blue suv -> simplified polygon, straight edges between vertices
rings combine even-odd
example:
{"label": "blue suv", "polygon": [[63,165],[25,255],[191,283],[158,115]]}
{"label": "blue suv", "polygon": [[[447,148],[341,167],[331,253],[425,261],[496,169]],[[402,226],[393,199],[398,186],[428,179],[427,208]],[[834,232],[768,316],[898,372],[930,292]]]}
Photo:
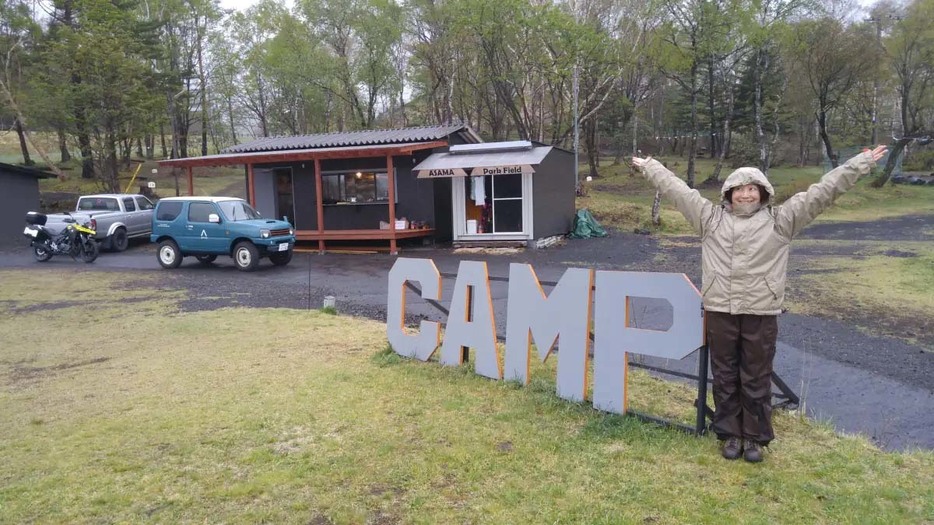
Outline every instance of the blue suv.
{"label": "blue suv", "polygon": [[157,204],[153,213],[151,241],[159,244],[157,255],[158,262],[164,269],[178,268],[184,256],[193,256],[204,265],[211,264],[218,255],[228,255],[232,257],[238,270],[251,271],[256,268],[261,258],[268,257],[274,265],[282,266],[290,263],[295,243],[294,230],[288,222],[263,218],[243,199],[228,197],[172,197],[161,199]]}

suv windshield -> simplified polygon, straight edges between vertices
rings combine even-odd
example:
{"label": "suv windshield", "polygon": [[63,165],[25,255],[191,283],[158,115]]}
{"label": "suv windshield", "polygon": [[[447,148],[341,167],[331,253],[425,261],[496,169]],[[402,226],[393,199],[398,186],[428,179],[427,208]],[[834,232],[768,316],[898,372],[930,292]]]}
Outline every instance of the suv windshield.
{"label": "suv windshield", "polygon": [[217,203],[226,219],[230,221],[238,221],[256,219],[262,218],[258,212],[257,212],[244,201],[235,200],[233,201],[221,201]]}

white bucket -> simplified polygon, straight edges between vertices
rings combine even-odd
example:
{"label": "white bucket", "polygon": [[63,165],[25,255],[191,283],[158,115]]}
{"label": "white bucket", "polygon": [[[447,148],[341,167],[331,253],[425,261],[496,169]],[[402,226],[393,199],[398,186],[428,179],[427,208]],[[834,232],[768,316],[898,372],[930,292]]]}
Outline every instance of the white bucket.
{"label": "white bucket", "polygon": [[330,296],[325,296],[323,302],[323,308],[335,308],[336,303],[336,299],[335,296],[331,296],[329,295]]}
{"label": "white bucket", "polygon": [[477,230],[478,222],[477,220],[466,220],[466,233],[469,235],[473,235],[477,234]]}

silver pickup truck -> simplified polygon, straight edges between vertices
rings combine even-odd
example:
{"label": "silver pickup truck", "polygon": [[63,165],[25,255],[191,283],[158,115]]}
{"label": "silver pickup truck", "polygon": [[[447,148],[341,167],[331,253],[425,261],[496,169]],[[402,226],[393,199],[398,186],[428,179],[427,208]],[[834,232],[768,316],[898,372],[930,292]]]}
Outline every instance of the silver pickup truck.
{"label": "silver pickup truck", "polygon": [[[151,232],[152,215],[154,206],[152,202],[143,195],[133,194],[98,194],[79,197],[75,211],[69,214],[80,223],[93,221],[91,226],[97,231],[96,238],[104,249],[120,252],[126,250],[130,238],[144,237],[148,238]],[[60,229],[64,227],[65,214],[49,214],[46,225],[54,229]]]}

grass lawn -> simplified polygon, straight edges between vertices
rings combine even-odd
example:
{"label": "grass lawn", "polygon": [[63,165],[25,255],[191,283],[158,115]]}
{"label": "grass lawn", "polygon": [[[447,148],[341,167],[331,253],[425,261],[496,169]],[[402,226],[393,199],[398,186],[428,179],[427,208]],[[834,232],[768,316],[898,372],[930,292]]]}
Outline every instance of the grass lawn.
{"label": "grass lawn", "polygon": [[[404,360],[385,350],[385,327],[380,323],[311,311],[276,309],[229,309],[192,313],[178,311],[182,293],[166,291],[144,274],[14,270],[0,272],[0,330],[4,347],[0,362],[0,519],[7,523],[178,522],[271,523],[851,523],[919,523],[934,519],[934,456],[931,452],[883,453],[861,437],[835,435],[832,430],[784,412],[776,413],[777,440],[761,466],[721,460],[713,437],[697,438],[557,399],[551,365],[537,366],[530,388],[486,380],[466,371]],[[633,407],[664,415],[689,415],[691,391],[683,386],[636,374],[632,388]]]}
{"label": "grass lawn", "polygon": [[[796,313],[827,316],[855,324],[872,323],[860,328],[872,334],[897,337],[934,352],[934,338],[931,333],[930,313],[934,310],[934,243],[927,241],[913,242],[860,241],[854,256],[825,256],[808,258],[805,272],[792,272],[792,278],[796,281],[790,289],[786,306]],[[797,247],[832,249],[836,246],[853,247],[853,241],[803,239],[795,242]],[[793,250],[791,265],[798,266],[798,258]]]}

